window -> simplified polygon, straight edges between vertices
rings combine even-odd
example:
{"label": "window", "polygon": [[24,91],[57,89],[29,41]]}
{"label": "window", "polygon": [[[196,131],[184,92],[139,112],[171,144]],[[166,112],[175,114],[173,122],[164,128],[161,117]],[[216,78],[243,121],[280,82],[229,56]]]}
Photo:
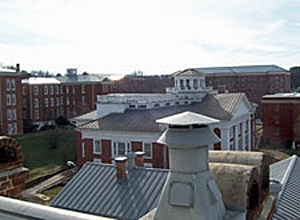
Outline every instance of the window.
{"label": "window", "polygon": [[53,118],[54,118],[55,114],[54,116],[54,109],[52,107],[50,110],[50,117]]}
{"label": "window", "polygon": [[48,93],[48,86],[44,86],[44,95],[47,95]]}
{"label": "window", "polygon": [[38,94],[38,86],[34,86],[34,95],[37,96]]}
{"label": "window", "polygon": [[34,111],[35,119],[39,119],[39,110],[36,110]]}
{"label": "window", "polygon": [[16,109],[12,109],[12,118],[13,120],[17,120],[17,116]]}
{"label": "window", "polygon": [[11,86],[10,81],[9,79],[6,79],[6,91],[10,91],[11,90]]}
{"label": "window", "polygon": [[82,85],[81,88],[82,94],[85,94],[86,90],[85,92],[85,85]]}
{"label": "window", "polygon": [[60,101],[58,96],[57,98],[56,96],[56,106],[59,106],[59,101]]}
{"label": "window", "polygon": [[50,106],[53,107],[54,107],[54,98],[52,96],[50,99]]}
{"label": "window", "polygon": [[27,119],[27,111],[25,109],[23,112],[23,119]]}
{"label": "window", "polygon": [[73,86],[72,91],[74,95],[75,93],[75,86]]}
{"label": "window", "polygon": [[38,98],[34,98],[34,108],[38,108],[39,106],[39,102]]}
{"label": "window", "polygon": [[144,143],[143,146],[143,150],[145,153],[145,158],[150,159],[152,158],[152,144],[150,143]]}
{"label": "window", "polygon": [[61,85],[60,88],[60,94],[63,94],[63,85]]}
{"label": "window", "polygon": [[59,94],[59,86],[57,85],[55,85],[55,94]]}
{"label": "window", "polygon": [[48,98],[44,98],[44,107],[48,107]]}
{"label": "window", "polygon": [[82,96],[82,105],[86,105],[86,97],[84,96]]}
{"label": "window", "polygon": [[[72,102],[74,107],[76,105],[75,97],[74,96]],[[74,109],[75,109],[76,108],[74,108]]]}
{"label": "window", "polygon": [[7,120],[11,120],[12,116],[11,118],[11,110],[9,108],[7,111]]}
{"label": "window", "polygon": [[22,93],[24,96],[27,95],[27,90],[26,86],[23,86],[22,89]]}
{"label": "window", "polygon": [[62,107],[64,105],[64,101],[63,97],[60,98],[61,104]]}
{"label": "window", "polygon": [[11,104],[12,106],[16,106],[16,95],[14,94],[12,94],[11,99]]}
{"label": "window", "polygon": [[69,92],[69,88],[70,87],[66,86],[66,94],[70,93]]}
{"label": "window", "polygon": [[70,102],[69,97],[66,97],[66,104],[69,105],[70,105]]}
{"label": "window", "polygon": [[9,123],[7,129],[8,127],[8,134],[11,135],[12,133],[12,125],[10,124]]}
{"label": "window", "polygon": [[94,140],[94,144],[93,151],[94,154],[101,154],[102,150],[101,147],[102,149],[101,144],[101,140]]}
{"label": "window", "polygon": [[53,95],[54,92],[52,84],[49,88],[50,95]]}
{"label": "window", "polygon": [[113,145],[113,157],[122,156],[126,155],[130,150],[130,143],[122,142],[114,142]]}
{"label": "window", "polygon": [[15,79],[12,79],[11,82],[11,90],[14,91],[15,91],[16,88],[16,84]]}
{"label": "window", "polygon": [[11,99],[11,95],[7,94],[9,95],[6,95],[6,105],[9,106],[10,106],[12,102]]}

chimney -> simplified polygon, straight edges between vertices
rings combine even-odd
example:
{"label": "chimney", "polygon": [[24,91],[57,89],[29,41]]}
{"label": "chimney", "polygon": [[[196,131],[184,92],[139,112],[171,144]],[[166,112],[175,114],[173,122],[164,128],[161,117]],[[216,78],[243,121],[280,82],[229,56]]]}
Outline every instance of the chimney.
{"label": "chimney", "polygon": [[133,168],[134,170],[135,164],[136,153],[132,151],[127,154],[128,160],[128,171],[131,171]]}
{"label": "chimney", "polygon": [[126,165],[127,157],[117,157],[116,159],[115,157],[116,169],[117,180],[119,180],[123,179],[126,175]]}
{"label": "chimney", "polygon": [[136,156],[135,161],[136,166],[139,167],[144,167],[144,157],[145,153],[142,151],[137,151],[139,152],[135,152]]}
{"label": "chimney", "polygon": [[219,141],[218,137],[214,133],[208,125],[219,122],[218,120],[191,112],[185,112],[180,114],[157,120],[158,123],[167,124],[169,127],[162,135],[159,139],[158,142],[169,146],[170,166],[170,172],[160,198],[158,206],[154,219],[157,220],[166,220],[170,219],[175,220],[189,219],[190,220],[202,219],[209,220],[222,220],[225,213],[225,209],[221,194],[210,172],[208,162],[208,146]]}
{"label": "chimney", "polygon": [[18,62],[16,65],[16,73],[20,73],[20,64]]}

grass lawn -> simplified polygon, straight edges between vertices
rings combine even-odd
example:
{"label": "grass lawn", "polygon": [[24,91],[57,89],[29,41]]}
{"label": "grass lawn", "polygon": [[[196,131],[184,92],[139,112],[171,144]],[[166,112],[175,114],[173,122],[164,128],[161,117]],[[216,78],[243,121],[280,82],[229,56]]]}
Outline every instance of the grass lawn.
{"label": "grass lawn", "polygon": [[50,198],[50,200],[45,204],[48,205],[49,205],[52,200],[63,188],[63,186],[57,186],[55,187],[50,189],[42,192],[42,193]]}
{"label": "grass lawn", "polygon": [[74,130],[68,129],[56,129],[54,130],[42,131],[34,133],[25,134],[16,138],[21,144],[24,156],[24,165],[30,169],[29,176],[29,180],[37,176],[49,173],[57,170],[62,167],[66,165],[66,161],[71,160],[76,162],[76,135]]}

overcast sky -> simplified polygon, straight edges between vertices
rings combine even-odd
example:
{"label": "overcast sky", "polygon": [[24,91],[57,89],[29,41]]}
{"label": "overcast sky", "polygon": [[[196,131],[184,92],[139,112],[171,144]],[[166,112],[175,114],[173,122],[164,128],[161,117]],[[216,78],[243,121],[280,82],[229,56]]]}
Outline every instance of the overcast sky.
{"label": "overcast sky", "polygon": [[21,64],[21,68],[29,71],[33,69],[64,73],[66,68],[71,67],[78,68],[80,72],[128,74],[139,69],[148,74],[168,74],[185,68],[196,67],[263,64],[276,64],[287,69],[291,67],[300,65],[300,0],[169,0],[52,0],[0,0],[0,63],[13,65],[17,62]]}

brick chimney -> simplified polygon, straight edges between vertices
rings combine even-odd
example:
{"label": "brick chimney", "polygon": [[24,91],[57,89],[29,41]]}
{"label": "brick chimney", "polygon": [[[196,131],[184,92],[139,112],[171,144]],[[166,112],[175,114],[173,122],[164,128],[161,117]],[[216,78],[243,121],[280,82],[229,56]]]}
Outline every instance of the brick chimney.
{"label": "brick chimney", "polygon": [[115,157],[116,169],[117,180],[120,180],[124,178],[125,176],[126,178],[126,165],[127,157],[117,157],[116,159]]}
{"label": "brick chimney", "polygon": [[185,112],[180,114],[157,120],[158,123],[167,124],[169,127],[162,135],[159,139],[158,142],[169,146],[170,166],[170,172],[159,201],[158,207],[154,219],[157,220],[180,220],[185,219],[194,220],[198,219],[213,220],[221,220],[225,214],[225,208],[222,200],[222,196],[210,172],[208,162],[208,146],[219,141],[218,137],[214,133],[208,125],[219,122],[218,120],[191,112]]}
{"label": "brick chimney", "polygon": [[144,157],[145,153],[143,151],[140,151],[136,152],[136,154],[135,163],[137,167],[144,167]]}

